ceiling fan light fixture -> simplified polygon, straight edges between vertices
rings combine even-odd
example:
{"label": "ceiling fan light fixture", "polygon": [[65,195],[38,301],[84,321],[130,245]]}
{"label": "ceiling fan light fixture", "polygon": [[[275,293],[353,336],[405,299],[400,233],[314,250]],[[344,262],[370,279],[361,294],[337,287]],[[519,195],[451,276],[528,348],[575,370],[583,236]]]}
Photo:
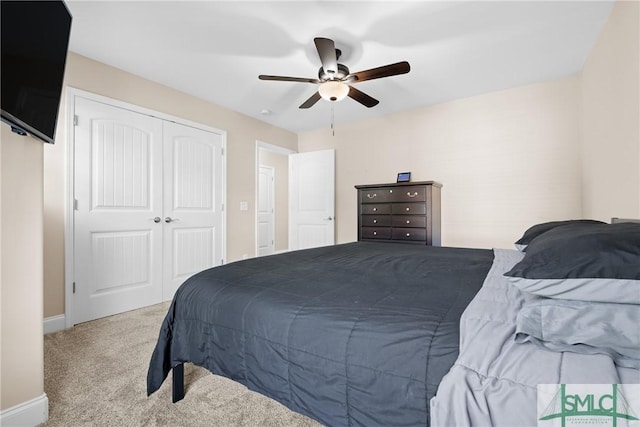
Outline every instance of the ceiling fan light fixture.
{"label": "ceiling fan light fixture", "polygon": [[319,86],[318,91],[321,97],[329,101],[340,101],[347,97],[349,90],[349,86],[344,83],[340,81],[328,81],[323,83]]}

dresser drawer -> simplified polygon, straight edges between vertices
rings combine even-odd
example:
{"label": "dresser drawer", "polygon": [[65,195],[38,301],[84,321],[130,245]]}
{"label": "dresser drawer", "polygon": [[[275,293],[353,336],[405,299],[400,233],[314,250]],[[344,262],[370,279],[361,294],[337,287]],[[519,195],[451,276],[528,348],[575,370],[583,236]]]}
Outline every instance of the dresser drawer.
{"label": "dresser drawer", "polygon": [[396,203],[392,205],[392,214],[397,214],[418,215],[424,215],[427,211],[427,207],[425,203]]}
{"label": "dresser drawer", "polygon": [[362,215],[362,226],[383,227],[387,227],[391,226],[391,215]]}
{"label": "dresser drawer", "polygon": [[392,239],[396,240],[415,241],[426,241],[427,234],[426,229],[422,228],[394,228],[392,231]]}
{"label": "dresser drawer", "polygon": [[405,186],[389,190],[393,192],[389,195],[390,201],[397,202],[426,202],[426,190],[425,186]]}
{"label": "dresser drawer", "polygon": [[391,214],[391,204],[363,204],[361,207],[361,214]]}
{"label": "dresser drawer", "polygon": [[391,201],[391,197],[393,194],[391,190],[384,188],[376,188],[374,189],[360,190],[360,202],[364,204],[373,203],[383,203]]}
{"label": "dresser drawer", "polygon": [[361,227],[361,239],[391,239],[391,228],[375,227]]}
{"label": "dresser drawer", "polygon": [[392,227],[408,227],[425,228],[427,224],[427,216],[409,215],[394,215],[392,221]]}

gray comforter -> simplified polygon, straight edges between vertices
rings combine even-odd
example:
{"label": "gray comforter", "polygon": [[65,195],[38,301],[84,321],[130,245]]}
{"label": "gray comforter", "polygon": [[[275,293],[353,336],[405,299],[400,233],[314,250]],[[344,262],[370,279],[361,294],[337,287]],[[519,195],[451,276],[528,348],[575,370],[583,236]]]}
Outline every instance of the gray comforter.
{"label": "gray comforter", "polygon": [[[431,416],[432,426],[450,427],[459,426],[502,426],[506,427],[548,425],[557,424],[537,424],[537,385],[542,384],[640,384],[640,370],[615,366],[611,357],[605,354],[581,354],[570,352],[556,352],[537,346],[533,342],[516,343],[516,318],[525,301],[522,291],[511,284],[503,274],[524,257],[519,251],[495,249],[495,261],[481,289],[462,315],[460,353],[459,357],[450,371],[442,380],[436,396],[431,401]],[[602,326],[594,323],[593,328]]]}
{"label": "gray comforter", "polygon": [[161,329],[159,339],[150,363],[148,375],[148,394],[158,389],[172,367],[183,362],[191,362],[244,384],[249,388],[275,399],[292,409],[331,426],[361,425],[426,426],[429,422],[429,401],[458,355],[460,316],[480,287],[492,263],[493,253],[488,250],[431,247],[420,245],[358,242],[242,261],[204,271],[187,280],[177,292]]}

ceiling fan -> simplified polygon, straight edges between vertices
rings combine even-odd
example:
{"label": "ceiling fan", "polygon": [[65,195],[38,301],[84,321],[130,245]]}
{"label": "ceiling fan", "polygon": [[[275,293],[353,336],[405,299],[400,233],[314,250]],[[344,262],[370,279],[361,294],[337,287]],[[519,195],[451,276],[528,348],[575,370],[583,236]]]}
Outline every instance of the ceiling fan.
{"label": "ceiling fan", "polygon": [[356,101],[369,108],[374,107],[379,101],[352,86],[352,84],[375,79],[408,73],[410,69],[409,63],[404,61],[354,73],[351,73],[345,65],[338,63],[341,51],[335,48],[335,43],[331,39],[317,37],[314,41],[322,65],[319,70],[317,78],[306,78],[265,75],[259,75],[259,79],[266,80],[297,82],[319,84],[318,90],[309,98],[298,107],[302,109],[310,108],[321,98],[331,101],[339,101],[348,96]]}

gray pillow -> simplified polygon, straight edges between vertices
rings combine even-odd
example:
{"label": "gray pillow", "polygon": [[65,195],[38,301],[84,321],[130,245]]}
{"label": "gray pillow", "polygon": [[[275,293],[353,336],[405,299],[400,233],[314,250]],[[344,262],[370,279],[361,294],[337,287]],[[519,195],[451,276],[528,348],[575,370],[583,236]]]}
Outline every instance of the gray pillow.
{"label": "gray pillow", "polygon": [[573,224],[556,227],[548,231],[531,241],[523,259],[505,274],[514,285],[527,292],[546,297],[587,301],[640,304],[640,224],[629,223],[584,226],[580,224]]}
{"label": "gray pillow", "polygon": [[618,366],[640,369],[640,304],[593,303],[581,301],[560,300],[537,297],[539,298],[528,300],[518,314],[516,330],[516,343],[532,342],[538,346],[554,351],[566,351],[583,354],[604,354],[610,356]]}
{"label": "gray pillow", "polygon": [[532,240],[544,233],[554,228],[565,225],[580,224],[587,226],[595,224],[605,224],[604,222],[596,220],[582,219],[578,220],[574,219],[573,220],[555,221],[537,224],[527,229],[521,238],[515,242],[515,247],[520,251],[524,252]]}

